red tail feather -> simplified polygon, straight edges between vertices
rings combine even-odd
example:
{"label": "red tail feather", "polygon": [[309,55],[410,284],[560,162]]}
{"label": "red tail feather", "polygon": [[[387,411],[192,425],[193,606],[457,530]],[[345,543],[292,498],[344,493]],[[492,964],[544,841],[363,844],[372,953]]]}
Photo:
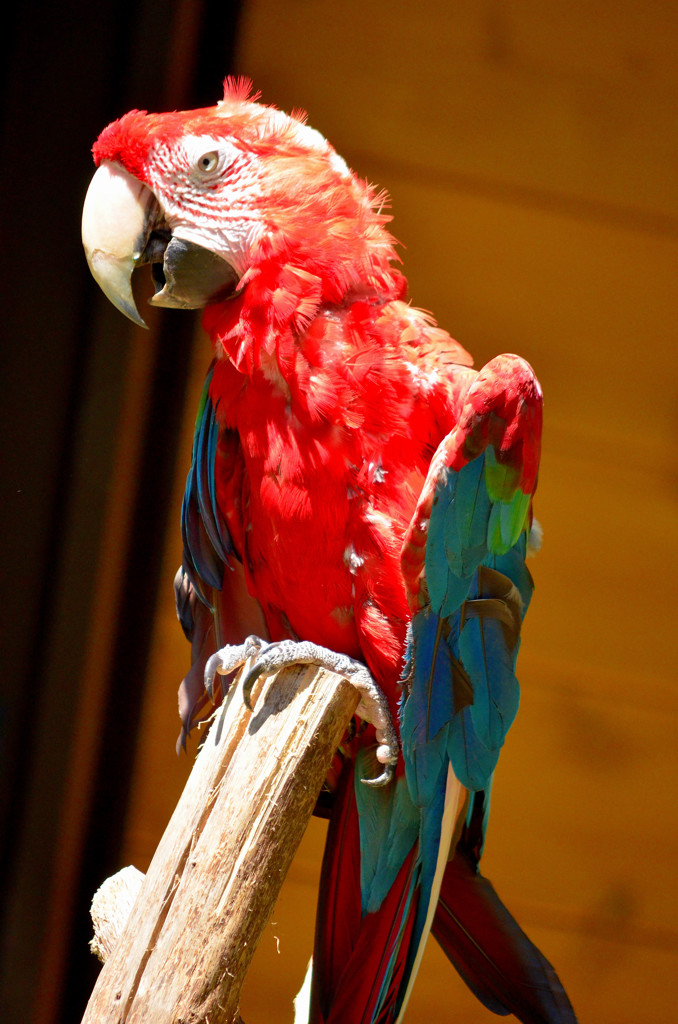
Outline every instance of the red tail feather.
{"label": "red tail feather", "polygon": [[476,996],[493,1012],[504,1015],[512,1013],[524,1024],[577,1024],[574,1012],[567,996],[552,966],[524,933],[499,898],[490,882],[476,871],[463,852],[458,849],[453,860],[449,862],[444,876],[432,931],[447,956]]}
{"label": "red tail feather", "polygon": [[[392,887],[378,912],[361,916],[359,829],[354,789],[353,764],[347,761],[335,798],[336,802],[329,829],[322,873],[314,955],[314,980],[311,998],[310,1024],[388,1024],[396,1019],[396,1000],[404,978],[408,947],[416,909],[416,898],[408,900],[416,844],[406,858]],[[382,995],[382,985],[391,965],[391,953],[397,948],[396,959],[386,993]]]}

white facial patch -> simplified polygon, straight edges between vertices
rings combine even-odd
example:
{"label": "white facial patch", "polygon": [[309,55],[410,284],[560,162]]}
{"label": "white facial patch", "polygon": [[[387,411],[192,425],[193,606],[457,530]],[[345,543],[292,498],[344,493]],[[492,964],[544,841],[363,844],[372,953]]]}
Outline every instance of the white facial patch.
{"label": "white facial patch", "polygon": [[159,145],[154,152],[155,172],[154,190],[163,209],[167,225],[175,236],[208,249],[228,261],[241,276],[249,265],[248,252],[263,232],[259,159],[228,140],[207,135],[187,135],[173,148]]}
{"label": "white facial patch", "polygon": [[200,182],[208,182],[219,181],[236,162],[241,152],[233,143],[225,139],[216,139],[207,135],[185,136],[181,141],[185,155],[188,172]]}

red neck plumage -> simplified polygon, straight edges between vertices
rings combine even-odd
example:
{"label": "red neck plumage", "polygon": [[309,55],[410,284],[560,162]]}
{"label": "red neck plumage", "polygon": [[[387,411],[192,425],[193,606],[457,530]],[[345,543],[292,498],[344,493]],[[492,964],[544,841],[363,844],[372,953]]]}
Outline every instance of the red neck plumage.
{"label": "red neck plumage", "polygon": [[345,253],[344,258],[330,258],[330,252],[323,253],[321,258],[290,252],[283,254],[276,252],[274,240],[267,235],[260,245],[260,257],[243,276],[238,293],[231,300],[206,308],[203,323],[214,343],[217,357],[226,356],[240,372],[250,377],[262,367],[262,363],[274,358],[284,378],[294,361],[294,352],[301,337],[321,311],[345,308],[355,302],[366,299],[376,304],[404,298],[408,283],[401,273],[390,264],[394,254],[391,246],[380,239],[374,247]]}

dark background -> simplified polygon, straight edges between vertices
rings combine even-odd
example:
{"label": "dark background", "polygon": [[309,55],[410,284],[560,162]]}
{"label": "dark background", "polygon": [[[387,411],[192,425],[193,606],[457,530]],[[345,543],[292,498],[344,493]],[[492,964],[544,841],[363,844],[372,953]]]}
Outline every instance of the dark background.
{"label": "dark background", "polygon": [[[4,1023],[30,1021],[42,971],[39,951],[48,923],[55,857],[59,848],[64,792],[72,766],[73,730],[80,712],[81,684],[114,451],[129,356],[130,328],[94,290],[78,236],[82,202],[93,168],[89,149],[103,126],[133,106],[153,110],[209,105],[219,96],[224,75],[230,71],[241,4],[144,0],[133,3],[32,3],[12,5],[3,22],[2,101],[2,398],[2,506],[3,678],[0,699],[0,834],[2,838],[2,999],[0,1017]],[[113,636],[112,657],[98,666],[97,700],[100,730],[89,773],[88,806],[80,808],[85,826],[75,853],[82,867],[70,897],[74,906],[87,906],[94,890],[117,866],[133,759],[157,581],[191,341],[191,320],[177,318],[168,332],[162,316],[156,316],[150,333],[143,421],[137,424],[138,461],[126,488],[132,527],[117,551],[122,585],[118,600],[109,608],[104,628]],[[59,939],[67,950],[64,982],[51,990],[52,1005],[42,1019],[79,1020],[99,967],[86,946],[91,932],[85,915],[65,913]]]}

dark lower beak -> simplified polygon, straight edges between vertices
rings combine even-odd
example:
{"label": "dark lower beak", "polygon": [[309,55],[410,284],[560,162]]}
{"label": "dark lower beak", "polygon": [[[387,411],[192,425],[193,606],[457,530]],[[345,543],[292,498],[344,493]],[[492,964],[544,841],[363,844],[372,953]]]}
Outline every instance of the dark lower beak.
{"label": "dark lower beak", "polygon": [[155,306],[190,309],[203,307],[227,298],[237,289],[238,275],[231,265],[209,250],[193,242],[174,236],[167,243],[161,264],[157,259],[151,260],[153,278],[156,291],[150,302]]}
{"label": "dark lower beak", "polygon": [[88,263],[95,279],[112,303],[135,323],[145,325],[137,310],[131,287],[132,272],[141,265],[150,264],[156,291],[150,302],[157,306],[192,309],[225,299],[237,289],[239,275],[227,261],[200,245],[172,234],[165,226],[158,201],[149,189],[117,164],[104,162],[95,173],[90,184],[83,209],[82,236]]}

